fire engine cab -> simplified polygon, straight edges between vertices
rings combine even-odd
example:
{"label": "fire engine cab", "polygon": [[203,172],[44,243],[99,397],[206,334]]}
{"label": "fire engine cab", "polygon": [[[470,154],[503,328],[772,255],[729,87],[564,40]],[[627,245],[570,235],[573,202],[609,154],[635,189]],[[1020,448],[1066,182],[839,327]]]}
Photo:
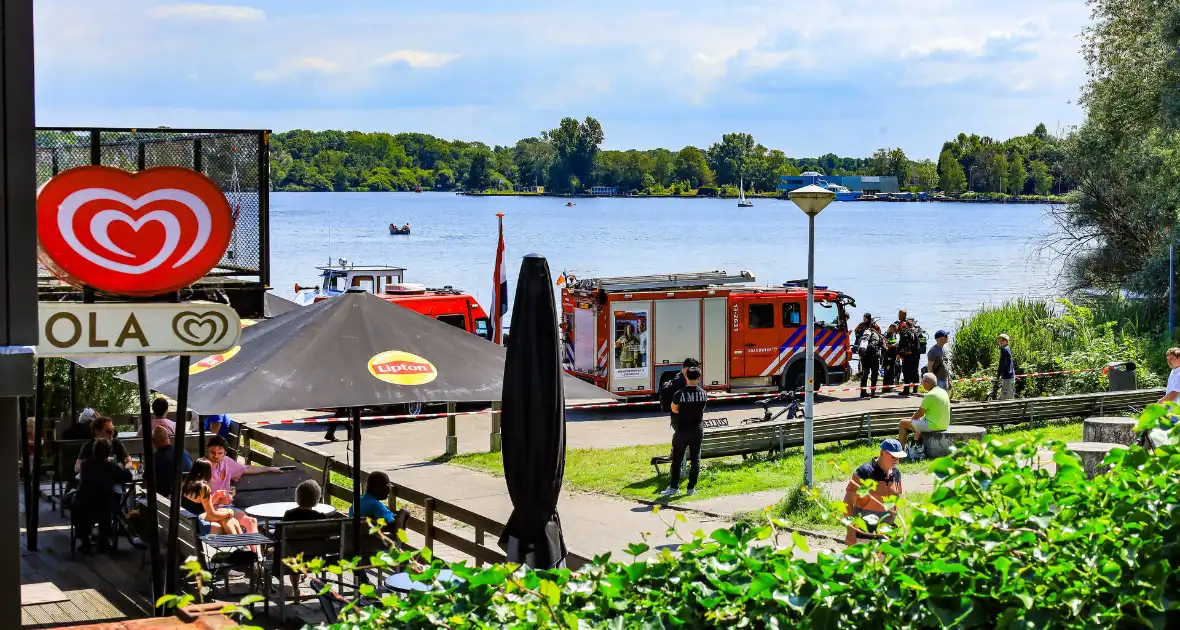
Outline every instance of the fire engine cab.
{"label": "fire engine cab", "polygon": [[787,282],[777,287],[754,286],[755,277],[746,270],[736,275],[716,272],[586,279],[576,279],[567,274],[562,293],[563,364],[566,372],[614,393],[630,397],[651,395],[680,370],[685,357],[699,358],[703,366],[701,385],[706,389],[751,392],[803,387],[805,376],[806,316],[815,317],[816,385],[843,383],[849,376],[850,345],[846,307],[856,306],[852,297],[825,287],[815,287],[815,313],[806,313],[806,281]]}
{"label": "fire engine cab", "polygon": [[441,288],[428,288],[424,285],[404,282],[405,268],[386,266],[357,266],[344,259],[339,259],[338,264],[317,268],[321,273],[321,283],[313,287],[295,286],[298,302],[304,305],[322,301],[336,295],[360,291],[372,293],[390,302],[470,332],[488,340],[492,339],[490,320],[487,314],[473,297],[449,286]]}

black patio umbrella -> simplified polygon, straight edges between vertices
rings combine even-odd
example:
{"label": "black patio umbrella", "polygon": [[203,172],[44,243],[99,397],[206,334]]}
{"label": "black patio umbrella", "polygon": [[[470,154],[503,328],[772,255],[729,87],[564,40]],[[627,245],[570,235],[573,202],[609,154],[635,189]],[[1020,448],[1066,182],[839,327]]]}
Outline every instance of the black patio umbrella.
{"label": "black patio umbrella", "polygon": [[[366,293],[351,293],[303,307],[244,329],[237,349],[217,366],[192,374],[188,383],[188,405],[203,414],[243,413],[308,409],[370,407],[420,402],[482,402],[500,400],[505,364],[505,349],[472,334]],[[154,364],[149,372],[149,388],[174,398],[178,391],[177,358],[170,357]],[[611,394],[577,379],[566,376],[566,400],[597,400],[614,398]],[[134,371],[122,377],[133,381]]]}
{"label": "black patio umbrella", "polygon": [[502,453],[505,478],[513,505],[513,510],[498,544],[507,551],[508,561],[524,563],[537,569],[564,566],[566,552],[557,505],[563,481],[566,447],[564,395],[552,278],[546,259],[534,253],[524,258],[519,275],[511,322],[512,338],[504,368],[502,404]]}
{"label": "black patio umbrella", "polygon": [[300,308],[300,305],[290,300],[268,292],[264,296],[264,316],[267,318],[272,318],[298,308]]}
{"label": "black patio umbrella", "polygon": [[[238,346],[215,361],[198,361],[186,384],[179,381],[176,357],[159,361],[149,372],[149,388],[176,398],[182,388],[188,392],[187,405],[205,414],[262,412],[298,409],[348,408],[352,414],[354,504],[360,503],[361,408],[419,402],[479,402],[500,400],[505,369],[505,349],[462,330],[366,293],[350,293],[292,311],[244,329]],[[610,399],[611,394],[568,376],[566,392],[570,400]],[[353,525],[355,540],[361,540],[359,509]],[[554,345],[557,341],[556,330],[551,328]],[[523,339],[514,334],[513,346]],[[122,378],[135,379],[134,371]]]}

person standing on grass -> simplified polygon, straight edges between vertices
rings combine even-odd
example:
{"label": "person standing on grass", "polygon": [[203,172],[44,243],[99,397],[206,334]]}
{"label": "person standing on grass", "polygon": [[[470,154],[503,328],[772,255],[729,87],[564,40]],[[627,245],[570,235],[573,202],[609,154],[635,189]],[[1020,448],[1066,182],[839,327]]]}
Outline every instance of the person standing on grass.
{"label": "person standing on grass", "polygon": [[949,333],[944,330],[938,330],[935,335],[935,344],[927,351],[927,370],[935,374],[937,386],[945,390],[949,393],[950,389],[950,372],[949,361],[946,354],[945,347],[949,339]]}
{"label": "person standing on grass", "polygon": [[950,398],[945,390],[938,386],[934,373],[928,372],[921,378],[921,387],[926,393],[923,398],[920,408],[916,410],[911,419],[903,420],[899,423],[899,430],[898,439],[903,446],[907,444],[908,437],[911,432],[915,434],[916,439],[920,441],[921,434],[929,432],[944,431],[950,426]]}
{"label": "person standing on grass", "polygon": [[[850,546],[860,541],[883,538],[875,532],[879,524],[883,522],[891,523],[896,513],[896,506],[887,507],[884,500],[890,497],[900,497],[903,491],[900,471],[898,467],[899,460],[908,456],[900,441],[890,438],[881,443],[879,456],[856,469],[847,485],[844,500],[846,516],[852,518],[861,517],[866,523],[866,532],[850,525],[846,527],[845,543]],[[872,480],[875,485],[866,496],[860,496],[859,490],[866,480]]]}
{"label": "person standing on grass", "polygon": [[661,411],[670,413],[670,425],[675,431],[677,424],[677,414],[672,411],[672,406],[673,400],[676,394],[687,386],[687,379],[685,375],[688,369],[701,367],[699,361],[694,358],[685,358],[681,370],[677,373],[675,377],[665,382],[660,391],[660,399]]}
{"label": "person standing on grass", "polygon": [[[1000,354],[997,374],[999,389],[999,400],[1014,400],[1015,388],[1015,364],[1009,344],[1010,340],[1008,334],[1001,334],[997,337],[1000,348]],[[1177,383],[1180,384],[1180,378]]]}
{"label": "person standing on grass", "polygon": [[707,405],[708,393],[698,385],[702,370],[698,367],[692,367],[685,370],[686,386],[674,396],[671,408],[677,419],[672,445],[671,479],[669,487],[662,493],[664,497],[670,497],[678,491],[681,473],[681,463],[686,454],[689,459],[689,474],[687,488],[687,496],[693,496],[700,471],[700,457],[703,434],[703,416]]}

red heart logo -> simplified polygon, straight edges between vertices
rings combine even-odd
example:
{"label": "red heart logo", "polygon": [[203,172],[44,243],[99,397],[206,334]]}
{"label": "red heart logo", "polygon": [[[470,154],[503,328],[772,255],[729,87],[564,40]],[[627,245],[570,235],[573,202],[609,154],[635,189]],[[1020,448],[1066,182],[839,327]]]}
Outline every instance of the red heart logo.
{"label": "red heart logo", "polygon": [[179,167],[156,167],[133,173],[105,166],[84,166],[64,171],[48,181],[37,194],[39,260],[66,282],[120,295],[149,296],[171,292],[197,282],[221,260],[232,235],[233,224],[230,206],[218,185],[199,172]]}

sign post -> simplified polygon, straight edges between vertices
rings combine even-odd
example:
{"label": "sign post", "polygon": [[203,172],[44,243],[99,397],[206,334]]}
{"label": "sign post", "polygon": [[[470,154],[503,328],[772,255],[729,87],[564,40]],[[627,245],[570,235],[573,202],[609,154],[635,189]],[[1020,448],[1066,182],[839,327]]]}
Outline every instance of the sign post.
{"label": "sign post", "polygon": [[[5,0],[0,6],[0,166],[0,452],[26,453],[24,420],[18,397],[30,395],[33,390],[32,349],[37,343],[36,305],[37,299],[35,264],[36,222],[28,209],[33,207],[36,187],[34,145],[34,51],[33,0]],[[16,477],[16,466],[9,466],[8,471],[0,480],[0,505],[11,506],[0,520],[0,567],[11,575],[20,571],[20,547],[19,516],[11,507],[18,505],[20,485]],[[0,590],[0,628],[17,628],[20,624],[20,579],[9,579]]]}
{"label": "sign post", "polygon": [[[85,296],[101,292],[115,296],[164,297],[169,302],[44,303],[38,308],[39,358],[108,355],[136,356],[138,374],[146,503],[144,536],[149,548],[153,602],[167,591],[175,593],[178,582],[179,471],[183,457],[176,457],[174,492],[171,501],[167,561],[162,567],[157,528],[157,486],[146,370],[146,355],[180,355],[181,392],[178,397],[177,430],[181,450],[187,415],[187,379],[191,354],[206,356],[234,349],[242,330],[237,313],[224,303],[176,303],[179,291],[201,279],[224,258],[233,230],[233,213],[220,187],[198,171],[175,167],[156,167],[132,173],[99,165],[74,168],[53,176],[37,194],[38,259],[63,281],[82,288]],[[30,534],[35,541],[35,525]]]}

